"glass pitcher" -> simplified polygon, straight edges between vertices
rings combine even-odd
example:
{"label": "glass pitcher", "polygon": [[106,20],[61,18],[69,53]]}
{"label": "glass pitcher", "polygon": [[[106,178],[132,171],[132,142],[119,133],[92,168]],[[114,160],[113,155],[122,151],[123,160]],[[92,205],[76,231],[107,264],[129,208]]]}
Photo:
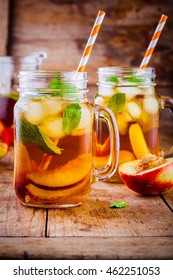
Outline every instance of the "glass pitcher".
{"label": "glass pitcher", "polygon": [[[159,141],[159,114],[161,108],[169,107],[172,111],[173,105],[173,100],[169,97],[164,96],[162,97],[158,96],[155,91],[155,68],[147,68],[141,71],[140,69],[136,68],[106,67],[98,68],[98,93],[95,97],[95,104],[98,104],[106,106],[111,109],[114,114],[115,115],[118,127],[120,139],[119,165],[126,162],[136,159],[138,159],[147,154],[163,155],[163,151],[161,151]],[[109,151],[109,134],[104,122],[99,120],[97,124],[97,130],[99,131],[102,126],[101,133],[97,133],[97,138],[95,139],[97,148],[95,158],[96,166],[101,166],[106,162]],[[119,183],[122,182],[117,171],[110,179],[110,181]]]}
{"label": "glass pitcher", "polygon": [[[15,129],[15,148],[14,185],[16,194],[20,201],[27,206],[44,207],[71,207],[79,205],[87,198],[90,192],[92,183],[98,180],[105,180],[114,174],[117,166],[119,147],[119,137],[115,117],[111,110],[102,106],[89,104],[86,97],[87,89],[87,72],[76,73],[75,71],[61,71],[57,72],[49,71],[21,71],[19,75],[19,86],[20,98],[15,107],[14,111]],[[99,118],[104,119],[108,126],[110,141],[110,151],[109,158],[105,165],[102,169],[95,168],[93,164],[93,134],[94,120]]]}

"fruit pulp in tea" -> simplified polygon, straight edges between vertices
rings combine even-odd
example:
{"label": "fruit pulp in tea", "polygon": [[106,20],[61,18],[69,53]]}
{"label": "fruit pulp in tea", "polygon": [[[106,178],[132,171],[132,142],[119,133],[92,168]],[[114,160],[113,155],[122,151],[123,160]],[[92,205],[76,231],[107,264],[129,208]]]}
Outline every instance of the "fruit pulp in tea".
{"label": "fruit pulp in tea", "polygon": [[26,98],[16,104],[15,111],[16,138],[15,145],[15,190],[18,197],[23,204],[32,206],[61,207],[71,206],[79,204],[87,197],[90,190],[90,184],[92,168],[92,110],[86,102],[77,103],[61,100],[55,97],[43,97],[38,99],[33,99]]}
{"label": "fruit pulp in tea", "polygon": [[[159,108],[158,98],[155,93],[153,87],[148,87],[120,86],[112,89],[112,91],[102,90],[101,94],[98,93],[95,98],[95,103],[107,106],[112,109],[115,115],[119,131],[120,141],[119,161],[118,166],[122,163],[137,159],[148,153],[150,153],[158,155],[159,151],[159,143],[158,130],[159,116],[158,112]],[[109,152],[109,134],[105,123],[97,123],[98,131],[100,126],[104,126],[105,135],[97,133],[97,137],[95,137],[96,144],[95,161],[98,167],[104,166],[107,161]],[[117,171],[110,181],[121,181]]]}

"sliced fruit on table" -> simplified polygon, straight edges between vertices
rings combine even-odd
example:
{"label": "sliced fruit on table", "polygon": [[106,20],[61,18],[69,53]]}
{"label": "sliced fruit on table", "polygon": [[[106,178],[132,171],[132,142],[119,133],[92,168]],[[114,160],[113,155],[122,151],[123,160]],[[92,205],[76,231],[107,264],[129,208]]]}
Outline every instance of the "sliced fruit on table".
{"label": "sliced fruit on table", "polygon": [[140,159],[125,163],[119,166],[119,173],[123,181],[127,187],[136,192],[142,194],[153,195],[157,195],[165,192],[169,190],[173,189],[173,158],[165,159],[150,154]]}
{"label": "sliced fruit on table", "polygon": [[140,124],[136,123],[131,125],[129,129],[129,135],[130,141],[134,154],[136,157],[138,159],[145,155],[150,153],[149,149],[145,140],[142,130],[139,125]]}

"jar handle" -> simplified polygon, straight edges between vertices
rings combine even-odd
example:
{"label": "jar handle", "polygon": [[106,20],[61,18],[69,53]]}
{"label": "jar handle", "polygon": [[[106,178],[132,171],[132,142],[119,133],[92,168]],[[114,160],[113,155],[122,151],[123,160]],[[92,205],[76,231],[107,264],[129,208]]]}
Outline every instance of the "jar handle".
{"label": "jar handle", "polygon": [[[173,98],[172,98],[168,96],[160,96],[160,99],[161,109],[169,109],[173,115]],[[170,150],[165,154],[164,155],[165,159],[167,157],[172,157],[173,155],[173,145]]]}
{"label": "jar handle", "polygon": [[170,109],[173,114],[173,99],[171,97],[167,96],[162,96],[160,97],[161,103],[160,101],[162,108],[166,108]]}
{"label": "jar handle", "polygon": [[104,120],[107,124],[109,130],[110,138],[110,152],[108,161],[106,165],[102,168],[96,168],[95,166],[95,171],[96,181],[100,181],[105,180],[111,177],[116,171],[118,164],[119,155],[120,145],[119,135],[118,128],[115,117],[112,111],[108,108],[104,106],[95,104],[94,106],[95,110],[95,119],[98,120],[99,118],[104,119]]}

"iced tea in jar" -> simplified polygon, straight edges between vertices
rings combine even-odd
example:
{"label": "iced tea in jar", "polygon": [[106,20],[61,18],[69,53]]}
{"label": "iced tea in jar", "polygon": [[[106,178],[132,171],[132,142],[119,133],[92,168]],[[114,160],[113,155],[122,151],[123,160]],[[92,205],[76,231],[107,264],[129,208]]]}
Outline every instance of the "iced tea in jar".
{"label": "iced tea in jar", "polygon": [[[168,97],[159,97],[155,91],[155,72],[154,68],[147,68],[141,71],[140,69],[136,68],[106,67],[103,67],[98,69],[98,76],[99,80],[98,85],[98,92],[95,97],[95,103],[106,106],[112,110],[116,118],[119,131],[120,141],[119,164],[140,158],[147,154],[154,154],[158,156],[161,152],[159,146],[159,111],[163,106],[172,108],[172,100]],[[99,120],[97,127],[98,132],[102,128],[100,133],[97,134],[96,143],[97,141],[97,148],[95,156],[95,161],[97,166],[102,166],[107,159],[107,155],[109,152],[109,134],[104,122]],[[110,180],[114,182],[122,182],[117,171],[113,177]]]}
{"label": "iced tea in jar", "polygon": [[[14,177],[14,185],[16,194],[20,201],[26,206],[45,207],[69,207],[80,205],[88,196],[90,192],[92,182],[109,178],[115,172],[117,164],[117,157],[119,149],[118,131],[114,115],[111,110],[102,106],[89,104],[86,97],[87,89],[87,72],[76,73],[75,71],[63,71],[55,72],[54,71],[21,71],[19,74],[19,89],[20,97],[15,106],[14,112],[15,128],[15,154]],[[94,119],[104,118],[108,126],[111,148],[109,159],[103,169],[94,168],[93,163],[93,137]]]}

